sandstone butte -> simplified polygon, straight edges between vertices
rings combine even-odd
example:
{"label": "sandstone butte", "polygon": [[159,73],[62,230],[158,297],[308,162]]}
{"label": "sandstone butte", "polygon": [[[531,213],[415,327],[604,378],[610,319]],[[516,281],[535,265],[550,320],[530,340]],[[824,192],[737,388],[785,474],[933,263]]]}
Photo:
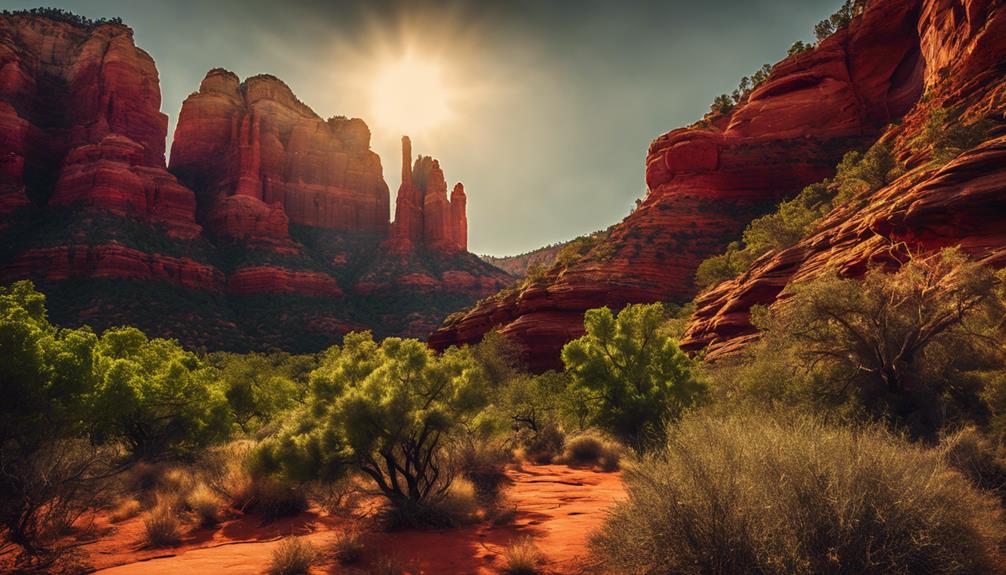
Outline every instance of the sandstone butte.
{"label": "sandstone butte", "polygon": [[505,287],[513,278],[467,252],[466,196],[460,183],[448,198],[444,174],[436,160],[420,156],[413,166],[410,143],[405,139],[403,171],[411,174],[400,189],[395,223],[389,222],[390,199],[379,156],[370,150],[370,130],[362,119],[320,118],[279,79],[264,74],[241,81],[233,73],[215,68],[182,104],[168,167],[165,160],[167,118],[161,111],[159,80],[154,60],[134,44],[132,29],[120,24],[83,24],[15,12],[0,16],[0,240],[0,281],[33,278],[50,295],[54,318],[70,324],[86,321],[98,327],[131,322],[155,335],[178,336],[185,344],[240,349],[279,347],[307,351],[328,345],[348,329],[372,329],[379,335],[424,336],[450,312]]}
{"label": "sandstone butte", "polygon": [[[1006,55],[1006,11],[1001,0],[874,0],[851,24],[809,50],[776,63],[768,79],[753,91],[748,100],[724,115],[711,114],[693,126],[672,131],[652,141],[646,159],[647,196],[643,202],[583,257],[569,265],[556,264],[543,277],[482,301],[470,310],[452,315],[429,340],[437,348],[474,341],[496,329],[525,348],[529,367],[539,370],[561,366],[558,353],[565,342],[582,334],[582,315],[589,308],[659,301],[686,302],[695,295],[694,275],[699,263],[738,238],[749,221],[806,186],[830,176],[845,151],[864,148],[882,136],[897,139],[902,160],[917,166],[907,143],[934,106],[966,106],[965,116],[1003,117]],[[816,234],[781,254],[769,254],[738,280],[701,295],[684,345],[691,350],[728,348],[754,332],[749,322],[750,305],[771,303],[789,281],[835,267],[849,274],[865,269],[865,264],[889,252],[891,243],[905,241],[929,248],[957,244],[982,257],[997,258],[1004,244],[1002,197],[1006,165],[1001,138],[941,169],[902,179],[874,196],[861,210],[833,214]]]}

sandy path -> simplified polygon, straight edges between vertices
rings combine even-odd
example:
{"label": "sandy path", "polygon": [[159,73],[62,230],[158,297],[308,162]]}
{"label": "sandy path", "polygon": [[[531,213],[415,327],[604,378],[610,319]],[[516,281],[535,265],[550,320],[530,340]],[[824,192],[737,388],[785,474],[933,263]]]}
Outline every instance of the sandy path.
{"label": "sandy path", "polygon": [[[557,465],[527,466],[509,472],[514,482],[506,495],[517,507],[518,513],[512,524],[500,527],[484,524],[458,529],[367,533],[364,537],[366,548],[363,560],[355,571],[335,564],[320,565],[312,571],[318,574],[361,573],[368,563],[381,556],[390,555],[403,560],[414,575],[496,574],[503,563],[499,554],[509,541],[531,535],[548,559],[547,572],[561,574],[581,573],[585,564],[585,547],[589,533],[600,525],[606,508],[623,493],[620,475]],[[309,541],[323,548],[346,523],[344,519],[310,513],[262,527],[251,517],[227,523],[215,530],[194,530],[178,548],[166,550],[142,549],[142,522],[137,518],[117,526],[116,530],[85,548],[98,572],[104,575],[177,574],[191,575],[224,573],[238,575],[263,573],[281,536],[292,533],[303,534]]]}

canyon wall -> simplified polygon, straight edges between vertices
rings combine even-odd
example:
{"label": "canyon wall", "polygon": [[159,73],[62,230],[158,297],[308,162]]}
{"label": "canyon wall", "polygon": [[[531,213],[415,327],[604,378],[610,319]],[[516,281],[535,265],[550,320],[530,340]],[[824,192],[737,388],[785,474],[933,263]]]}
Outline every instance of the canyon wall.
{"label": "canyon wall", "polygon": [[[658,301],[684,302],[695,296],[694,275],[699,262],[722,251],[754,219],[811,183],[830,177],[845,151],[865,148],[884,134],[888,127],[939,103],[930,99],[936,77],[973,94],[990,90],[1002,97],[997,85],[1003,75],[1002,1],[984,0],[873,0],[851,24],[809,50],[789,57],[775,65],[767,80],[755,88],[748,99],[725,114],[711,114],[693,126],[674,130],[654,140],[646,156],[647,196],[640,206],[583,257],[570,264],[557,264],[542,277],[487,299],[466,312],[453,315],[429,340],[437,348],[479,340],[487,331],[498,330],[526,348],[529,365],[537,370],[560,367],[559,352],[564,343],[582,333],[582,315],[588,308]],[[716,295],[701,296],[698,316],[686,343],[693,350],[751,330],[746,323],[748,304],[770,302],[812,245],[807,243],[780,257],[777,266],[739,286],[717,288]],[[962,231],[951,234],[957,240],[971,232],[961,216],[970,208],[956,200],[940,207],[953,210],[943,220],[959,221]],[[889,217],[901,223],[921,209],[921,205],[899,204]],[[816,244],[820,259],[828,259],[835,250],[827,243]],[[848,248],[858,242],[847,235]]]}
{"label": "canyon wall", "polygon": [[193,238],[201,232],[195,221],[196,197],[166,171],[164,153],[167,118],[161,111],[157,72],[151,56],[134,46],[131,29],[115,24],[81,26],[28,15],[3,16],[0,38],[0,215],[6,219],[15,209],[32,204],[57,206],[84,205],[158,224],[172,237]]}
{"label": "canyon wall", "polygon": [[333,344],[347,330],[372,329],[376,335],[424,336],[450,313],[506,286],[513,278],[467,252],[466,198],[460,184],[449,199],[438,162],[419,158],[407,194],[419,201],[417,242],[406,250],[390,249],[389,194],[379,157],[370,148],[370,131],[363,120],[338,117],[322,120],[278,78],[262,74],[243,81],[227,70],[213,69],[183,105],[173,141],[170,167],[165,165],[166,116],[160,112],[159,80],[153,58],[134,45],[132,31],[125,25],[26,13],[0,14],[0,255],[0,280],[34,279],[48,296],[53,319],[64,324],[137,325],[153,335],[178,337],[187,345],[236,350],[280,348],[308,352]]}
{"label": "canyon wall", "polygon": [[199,194],[200,203],[206,207],[208,232],[232,238],[287,239],[286,223],[380,235],[387,234],[389,194],[378,155],[370,150],[370,132],[363,120],[338,117],[324,120],[296,98],[288,86],[275,77],[266,75],[254,76],[242,82],[231,71],[211,69],[196,92],[184,101],[173,141],[170,170]]}
{"label": "canyon wall", "polygon": [[[893,148],[906,173],[859,204],[840,207],[819,222],[812,233],[792,247],[762,256],[747,272],[700,295],[683,344],[688,350],[705,350],[707,359],[716,360],[737,351],[758,335],[749,318],[754,305],[773,305],[791,284],[832,272],[856,278],[871,265],[897,265],[913,255],[957,245],[968,255],[998,267],[1006,265],[1006,133],[1006,8],[1001,0],[923,1],[916,24],[924,63],[922,80],[927,97],[882,136]],[[934,161],[932,143],[919,140],[934,110],[950,110],[958,126],[981,122],[988,125],[987,141],[947,163]]]}

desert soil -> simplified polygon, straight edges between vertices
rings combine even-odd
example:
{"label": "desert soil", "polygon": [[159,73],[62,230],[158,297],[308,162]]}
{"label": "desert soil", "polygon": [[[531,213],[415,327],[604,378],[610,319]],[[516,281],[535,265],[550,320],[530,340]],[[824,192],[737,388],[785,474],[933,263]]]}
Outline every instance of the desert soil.
{"label": "desert soil", "polygon": [[[526,465],[508,472],[513,482],[504,495],[517,509],[516,517],[509,525],[497,526],[487,521],[467,527],[447,530],[409,530],[390,532],[371,529],[362,537],[367,549],[358,565],[345,567],[331,561],[314,567],[312,574],[365,573],[368,565],[386,555],[402,561],[412,575],[496,574],[506,565],[500,554],[508,543],[531,536],[546,558],[544,569],[549,574],[574,575],[590,570],[585,547],[590,533],[601,525],[607,507],[624,495],[620,474],[556,465]],[[299,516],[263,525],[258,517],[250,516],[229,520],[212,529],[191,529],[176,548],[152,549],[145,546],[142,520],[139,516],[113,526],[99,518],[94,527],[97,539],[81,547],[92,566],[103,575],[180,574],[190,575],[227,573],[237,575],[264,573],[281,538],[291,534],[301,535],[321,549],[341,531],[357,521],[369,526],[370,520],[331,516],[315,508]]]}

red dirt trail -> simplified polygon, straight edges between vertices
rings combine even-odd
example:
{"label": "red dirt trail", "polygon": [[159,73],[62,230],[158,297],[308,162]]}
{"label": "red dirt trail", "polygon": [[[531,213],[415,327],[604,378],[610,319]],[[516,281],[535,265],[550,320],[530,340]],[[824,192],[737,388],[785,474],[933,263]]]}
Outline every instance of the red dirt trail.
{"label": "red dirt trail", "polygon": [[[384,532],[368,532],[362,537],[366,547],[362,561],[356,566],[346,567],[330,562],[313,567],[312,574],[365,573],[368,565],[380,557],[391,556],[403,562],[411,575],[499,574],[505,563],[500,554],[508,542],[531,536],[546,558],[545,571],[551,574],[572,575],[582,573],[588,566],[586,543],[590,533],[602,524],[606,508],[623,495],[621,473],[606,473],[561,465],[526,465],[508,472],[514,483],[504,495],[517,509],[516,518],[507,526],[494,526],[486,522],[458,529]],[[257,517],[247,517],[226,522],[213,529],[195,529],[189,532],[178,547],[167,549],[144,548],[142,519],[138,517],[114,526],[98,524],[105,532],[96,541],[83,547],[92,566],[102,575],[182,574],[189,575],[225,573],[239,575],[263,574],[281,537],[291,534],[302,535],[321,550],[353,520],[327,515],[313,510],[302,515],[263,526]]]}

